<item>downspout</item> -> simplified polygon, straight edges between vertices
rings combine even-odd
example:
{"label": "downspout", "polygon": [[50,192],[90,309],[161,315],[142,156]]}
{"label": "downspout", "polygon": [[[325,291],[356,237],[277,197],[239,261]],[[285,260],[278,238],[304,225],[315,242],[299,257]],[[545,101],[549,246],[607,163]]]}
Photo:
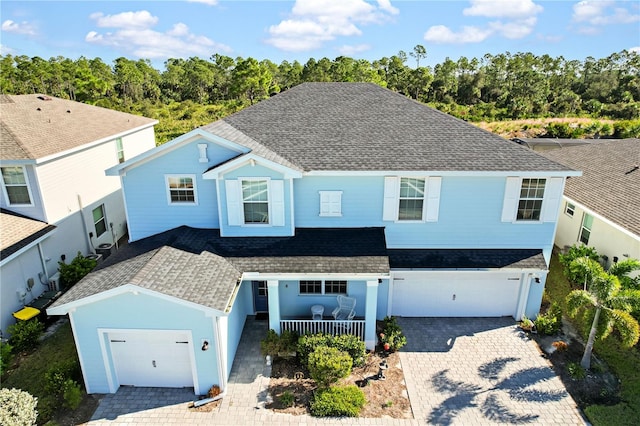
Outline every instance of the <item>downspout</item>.
{"label": "downspout", "polygon": [[86,236],[88,245],[87,243],[88,252],[92,253],[94,252],[90,249],[94,246],[89,235],[89,231],[87,227],[85,218],[84,213],[84,209],[81,198],[80,194],[77,194],[77,198],[81,216],[82,224],[84,231],[84,235]]}
{"label": "downspout", "polygon": [[227,392],[226,366],[223,362],[222,355],[222,348],[220,334],[219,317],[216,316],[214,320],[216,347],[218,362],[218,366],[220,381],[222,392],[215,397],[202,399],[193,402],[193,407],[199,407],[206,404],[219,400],[226,396]]}
{"label": "downspout", "polygon": [[[46,279],[47,286],[49,282],[49,275],[47,270],[46,263],[44,255],[42,248],[41,243],[37,243],[37,247],[39,255],[39,258],[44,276]],[[40,278],[41,282],[43,281]]]}

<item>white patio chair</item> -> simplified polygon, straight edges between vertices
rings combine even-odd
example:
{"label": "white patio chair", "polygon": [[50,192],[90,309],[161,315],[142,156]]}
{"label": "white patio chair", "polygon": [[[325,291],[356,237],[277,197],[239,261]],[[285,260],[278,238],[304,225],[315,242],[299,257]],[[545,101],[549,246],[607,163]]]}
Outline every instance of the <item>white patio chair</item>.
{"label": "white patio chair", "polygon": [[356,299],[350,297],[339,295],[337,298],[338,306],[332,311],[332,315],[334,318],[334,320],[338,320],[342,321],[347,320],[349,321],[353,319],[355,315],[355,311]]}

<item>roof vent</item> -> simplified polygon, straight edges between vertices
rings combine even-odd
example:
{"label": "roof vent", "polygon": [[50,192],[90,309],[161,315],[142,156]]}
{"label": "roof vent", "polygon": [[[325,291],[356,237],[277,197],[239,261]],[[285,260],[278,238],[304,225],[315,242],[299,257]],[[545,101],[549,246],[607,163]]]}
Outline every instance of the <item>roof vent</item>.
{"label": "roof vent", "polygon": [[40,95],[39,94],[38,99],[45,101],[49,101],[53,99],[52,98],[48,96],[44,95]]}
{"label": "roof vent", "polygon": [[37,109],[37,111],[41,111],[42,110],[39,106]]}
{"label": "roof vent", "polygon": [[66,112],[70,114],[71,112],[71,110],[66,110]]}

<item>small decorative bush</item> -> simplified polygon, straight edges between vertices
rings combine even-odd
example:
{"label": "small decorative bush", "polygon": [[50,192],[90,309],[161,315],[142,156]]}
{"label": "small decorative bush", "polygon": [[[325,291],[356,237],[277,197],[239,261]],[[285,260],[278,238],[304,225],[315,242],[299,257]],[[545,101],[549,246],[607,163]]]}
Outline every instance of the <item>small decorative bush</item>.
{"label": "small decorative bush", "polygon": [[287,390],[283,392],[281,396],[280,395],[279,400],[283,407],[290,407],[294,405],[295,399],[294,395],[292,392]]}
{"label": "small decorative bush", "polygon": [[8,342],[13,346],[13,350],[19,352],[31,350],[38,345],[38,341],[44,330],[44,326],[38,319],[34,318],[26,321],[19,321],[15,324],[8,327],[7,331],[11,336]]}
{"label": "small decorative bush", "polygon": [[12,346],[7,342],[0,340],[0,376],[6,372],[9,367],[13,357],[12,350]]}
{"label": "small decorative bush", "polygon": [[562,324],[562,311],[559,304],[557,302],[553,302],[548,311],[544,314],[539,315],[534,322],[538,333],[548,335],[552,335],[556,334],[561,330]]}
{"label": "small decorative bush", "polygon": [[351,373],[352,359],[349,354],[332,347],[320,346],[313,351],[309,356],[308,363],[308,367],[311,378],[317,382],[320,387],[327,387],[341,379],[346,377]]}
{"label": "small decorative bush", "polygon": [[520,326],[523,330],[527,331],[531,331],[532,330],[534,326],[534,322],[525,315],[523,315],[521,321]]}
{"label": "small decorative bush", "polygon": [[577,362],[572,362],[567,364],[567,369],[571,378],[572,378],[576,380],[581,380],[585,378],[586,376],[586,372],[584,368]]}
{"label": "small decorative bush", "polygon": [[296,352],[298,339],[297,333],[290,331],[283,331],[279,336],[273,329],[269,330],[265,339],[261,341],[261,350],[263,355],[268,355],[275,356],[281,353],[291,353]]}
{"label": "small decorative bush", "polygon": [[553,347],[559,352],[564,352],[568,350],[568,345],[566,342],[562,341],[554,341],[552,344]]}
{"label": "small decorative bush", "polygon": [[385,351],[395,352],[405,346],[407,342],[406,338],[402,332],[401,327],[398,325],[395,317],[385,317],[383,320],[383,331],[379,335],[380,343]]}
{"label": "small decorative bush", "polygon": [[348,353],[351,357],[353,362],[353,367],[363,366],[366,354],[366,348],[364,342],[360,340],[357,336],[349,335],[344,335],[334,336],[320,333],[312,335],[303,335],[298,339],[297,350],[300,361],[304,365],[308,365],[308,358],[310,353],[320,346],[332,347]]}
{"label": "small decorative bush", "polygon": [[75,379],[79,379],[80,373],[78,362],[74,360],[68,360],[70,361],[60,362],[53,365],[45,372],[44,377],[45,383],[44,383],[46,392],[51,396],[56,398],[59,400],[64,399],[65,389],[71,385],[66,382],[70,381],[76,384]]}
{"label": "small decorative bush", "polygon": [[575,286],[580,287],[583,285],[585,278],[583,274],[570,268],[571,263],[576,259],[583,257],[586,257],[597,262],[599,261],[600,257],[596,250],[594,248],[580,244],[576,244],[569,248],[568,252],[565,254],[559,254],[559,260],[563,267],[564,276]]}
{"label": "small decorative bush", "polygon": [[16,426],[35,425],[38,413],[36,409],[37,403],[37,399],[27,392],[17,389],[5,389],[0,389],[0,425],[7,426]]}
{"label": "small decorative bush", "polygon": [[62,394],[64,402],[63,405],[71,410],[75,410],[79,406],[82,401],[82,393],[80,385],[72,379],[67,379],[63,384],[62,390],[63,388]]}
{"label": "small decorative bush", "polygon": [[221,392],[221,390],[219,386],[218,385],[214,385],[209,389],[208,393],[208,397],[210,398],[214,398],[220,394]]}
{"label": "small decorative bush", "polygon": [[61,282],[61,287],[68,288],[74,285],[95,268],[97,264],[97,261],[93,259],[89,259],[82,255],[79,251],[75,258],[68,264],[62,261],[58,262]]}
{"label": "small decorative bush", "polygon": [[310,410],[312,415],[317,417],[336,416],[357,417],[366,401],[364,394],[358,387],[353,385],[343,387],[341,386],[319,389],[315,392],[314,397],[310,404]]}

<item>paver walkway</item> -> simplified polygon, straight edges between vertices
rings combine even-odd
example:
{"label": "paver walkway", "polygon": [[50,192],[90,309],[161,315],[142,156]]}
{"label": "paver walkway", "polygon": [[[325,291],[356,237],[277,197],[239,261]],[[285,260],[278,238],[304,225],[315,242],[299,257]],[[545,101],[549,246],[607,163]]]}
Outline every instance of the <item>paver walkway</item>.
{"label": "paver walkway", "polygon": [[188,409],[189,403],[197,398],[191,389],[170,389],[122,387],[114,394],[103,397],[89,424],[93,426],[172,424],[197,425],[309,425],[313,424],[346,425],[420,425],[429,424],[494,425],[498,423],[532,425],[585,425],[573,401],[551,369],[548,361],[541,357],[535,343],[526,339],[516,328],[512,319],[398,318],[409,342],[400,355],[415,420],[382,419],[322,418],[277,414],[263,408],[270,371],[264,364],[259,342],[266,335],[267,323],[248,317],[231,373],[227,394],[218,408],[210,412],[195,412]]}

